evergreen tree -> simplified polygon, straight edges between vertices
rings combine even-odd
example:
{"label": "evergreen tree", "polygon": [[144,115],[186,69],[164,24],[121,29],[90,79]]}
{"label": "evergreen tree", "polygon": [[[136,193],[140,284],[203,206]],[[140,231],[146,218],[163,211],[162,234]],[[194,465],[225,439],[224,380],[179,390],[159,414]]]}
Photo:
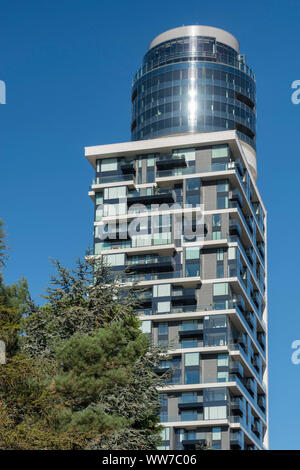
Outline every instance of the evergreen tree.
{"label": "evergreen tree", "polygon": [[0,379],[0,448],[35,449],[153,449],[159,444],[161,428],[158,421],[159,404],[157,388],[165,383],[166,377],[156,375],[154,371],[161,357],[162,351],[152,347],[140,328],[140,323],[135,312],[138,305],[136,290],[122,285],[118,277],[113,277],[109,269],[101,261],[98,265],[89,259],[78,262],[74,271],[69,271],[56,262],[57,276],[53,278],[47,292],[45,305],[40,307],[27,298],[22,331],[17,326],[19,351],[12,348],[8,363]]}

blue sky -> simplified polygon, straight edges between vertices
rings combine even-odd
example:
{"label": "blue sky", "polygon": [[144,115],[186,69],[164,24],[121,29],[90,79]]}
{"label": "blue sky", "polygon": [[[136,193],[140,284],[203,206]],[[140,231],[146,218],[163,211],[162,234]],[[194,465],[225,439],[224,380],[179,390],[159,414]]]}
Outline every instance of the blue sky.
{"label": "blue sky", "polygon": [[94,174],[84,155],[84,146],[118,142],[130,140],[130,99],[132,78],[150,41],[164,30],[183,25],[204,24],[223,28],[237,36],[248,63],[256,72],[258,111],[258,185],[268,210],[269,331],[270,389],[270,446],[274,449],[300,449],[300,408],[298,404],[300,380],[300,367],[291,363],[291,342],[300,338],[300,315],[295,296],[299,289],[299,274],[300,258],[296,243],[300,226],[299,209],[299,186],[300,157],[299,142],[300,106],[291,104],[291,82],[300,78],[299,42],[300,38],[300,4],[299,0],[273,1],[255,0],[244,2],[234,0],[194,1],[171,0],[144,2],[133,0],[116,0],[112,2],[95,0],[9,0],[0,0],[0,79],[7,83],[7,104],[0,107],[0,217],[5,221],[10,243],[10,260],[5,273],[7,283],[24,276],[28,279],[31,291],[35,298],[44,291],[52,271],[49,257],[56,258],[69,265],[91,245],[93,209],[86,192]]}

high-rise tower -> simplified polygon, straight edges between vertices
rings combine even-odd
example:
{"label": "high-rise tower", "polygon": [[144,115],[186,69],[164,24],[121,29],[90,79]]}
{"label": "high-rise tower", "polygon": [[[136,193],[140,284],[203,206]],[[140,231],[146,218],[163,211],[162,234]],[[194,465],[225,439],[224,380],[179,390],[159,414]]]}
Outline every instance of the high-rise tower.
{"label": "high-rise tower", "polygon": [[254,74],[246,64],[245,56],[240,54],[239,41],[229,33],[221,29],[204,26],[185,26],[166,31],[154,39],[144,57],[142,66],[135,75],[132,92],[132,117],[131,130],[132,140],[141,140],[168,135],[196,132],[208,132],[235,129],[242,142],[251,168],[256,178],[256,156],[255,152],[256,120],[256,90]]}
{"label": "high-rise tower", "polygon": [[[214,449],[262,449],[268,447],[267,416],[267,341],[266,212],[256,184],[255,118],[255,79],[239,50],[238,41],[226,31],[204,26],[188,26],[167,31],[153,40],[133,83],[132,100],[131,142],[85,148],[86,156],[97,172],[89,194],[95,202],[94,256],[104,256],[114,271],[126,271],[127,282],[137,281],[144,289],[140,314],[144,331],[155,344],[169,344],[170,361],[160,363],[161,370],[172,369],[172,377],[169,384],[160,390],[161,406],[160,418],[165,428],[161,449],[197,449],[203,442]],[[138,230],[129,233],[127,228],[134,225]]]}

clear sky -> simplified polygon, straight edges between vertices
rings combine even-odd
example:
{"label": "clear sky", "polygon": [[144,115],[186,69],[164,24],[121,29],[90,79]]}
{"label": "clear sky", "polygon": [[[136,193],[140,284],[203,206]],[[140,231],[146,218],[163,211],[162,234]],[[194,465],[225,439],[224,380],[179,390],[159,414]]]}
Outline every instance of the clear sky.
{"label": "clear sky", "polygon": [[[93,206],[86,193],[93,176],[92,168],[84,158],[84,146],[105,144],[130,140],[131,80],[151,40],[165,30],[183,25],[200,24],[223,28],[237,36],[248,63],[256,72],[258,111],[258,185],[268,210],[269,334],[270,390],[270,446],[274,449],[300,449],[300,410],[299,403],[300,367],[291,363],[291,342],[300,338],[300,313],[296,298],[299,287],[300,252],[296,246],[300,230],[299,204],[300,172],[300,105],[291,104],[291,82],[300,78],[300,0],[254,0],[247,2],[232,0],[196,1],[192,0],[152,0],[148,2],[133,0],[25,0],[0,0],[0,79],[7,83],[7,105],[0,105],[0,217],[5,221],[11,247],[9,263],[5,274],[7,283],[24,276],[28,279],[31,291],[35,298],[44,291],[52,271],[49,258],[57,258],[69,266],[92,242]],[[291,219],[294,225],[288,230]]]}

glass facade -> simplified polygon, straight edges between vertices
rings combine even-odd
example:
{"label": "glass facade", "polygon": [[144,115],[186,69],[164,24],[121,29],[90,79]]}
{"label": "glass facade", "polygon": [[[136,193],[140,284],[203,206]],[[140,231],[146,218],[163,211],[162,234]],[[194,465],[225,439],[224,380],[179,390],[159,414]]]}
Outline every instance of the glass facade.
{"label": "glass facade", "polygon": [[236,129],[240,138],[255,148],[256,120],[256,92],[255,79],[252,71],[245,63],[245,57],[240,55],[233,49],[225,44],[217,42],[215,38],[193,36],[178,38],[162,43],[150,49],[145,55],[142,68],[138,71],[133,81],[132,102],[132,115],[131,132],[132,140],[142,140],[166,135],[193,132],[209,132]]}
{"label": "glass facade", "polygon": [[[242,139],[255,149],[255,82],[253,74],[237,51],[238,44],[223,31],[218,33],[218,38],[199,36],[177,37],[172,40],[170,32],[163,33],[164,42],[157,43],[157,38],[145,56],[143,66],[135,77],[132,97],[133,105],[132,142],[107,146],[101,151],[98,146],[88,154],[95,169],[95,178],[89,193],[95,204],[94,241],[94,256],[103,258],[119,281],[132,284],[139,302],[137,313],[141,320],[143,332],[151,343],[168,348],[168,359],[158,361],[156,372],[160,374],[169,371],[167,382],[160,390],[160,420],[164,427],[160,449],[197,450],[204,444],[213,449],[262,449],[268,446],[267,373],[266,234],[266,213],[255,182]],[[152,144],[148,139],[166,135],[216,131],[236,128],[239,139],[231,133],[199,135],[179,138],[173,137]],[[220,42],[220,38],[235,48]],[[207,28],[212,35],[214,28]]]}

